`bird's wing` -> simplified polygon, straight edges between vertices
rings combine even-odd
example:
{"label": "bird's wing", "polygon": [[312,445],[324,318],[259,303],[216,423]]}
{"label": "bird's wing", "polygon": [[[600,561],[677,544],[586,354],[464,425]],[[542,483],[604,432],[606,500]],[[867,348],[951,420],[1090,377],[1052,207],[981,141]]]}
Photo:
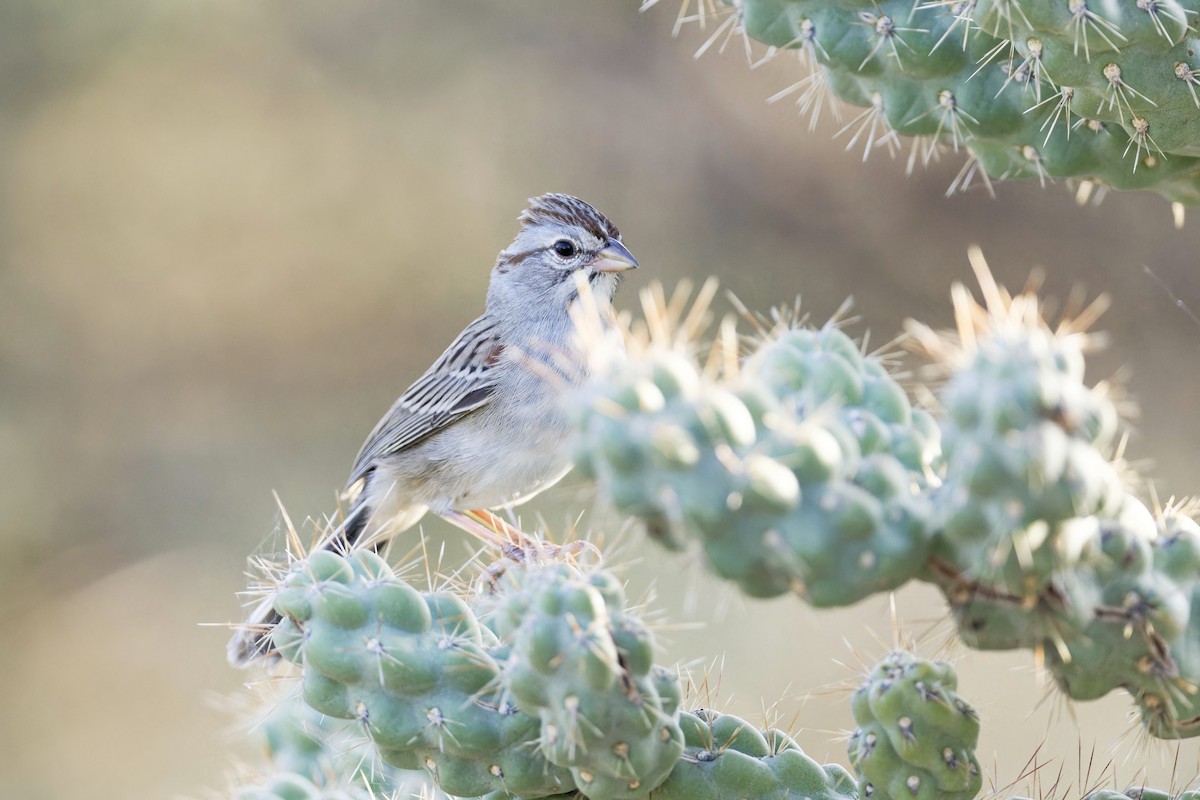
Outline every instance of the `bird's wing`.
{"label": "bird's wing", "polygon": [[401,395],[367,438],[355,460],[349,483],[352,484],[369,471],[376,460],[398,452],[414,445],[489,402],[495,390],[495,369],[504,348],[496,332],[494,323],[484,316],[471,323],[424,374]]}

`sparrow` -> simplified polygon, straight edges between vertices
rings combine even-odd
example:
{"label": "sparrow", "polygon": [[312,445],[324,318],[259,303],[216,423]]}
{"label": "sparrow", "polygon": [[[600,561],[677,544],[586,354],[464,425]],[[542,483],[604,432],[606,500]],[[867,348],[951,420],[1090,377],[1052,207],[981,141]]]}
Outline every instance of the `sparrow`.
{"label": "sparrow", "polygon": [[[624,272],[638,266],[615,225],[592,205],[567,194],[550,193],[533,198],[519,217],[520,229],[511,244],[499,253],[492,268],[484,312],[456,337],[439,358],[397,399],[367,437],[353,463],[343,498],[349,510],[341,523],[319,547],[343,549],[367,543],[377,546],[432,512],[464,527],[491,517],[490,510],[518,505],[560,480],[571,469],[572,426],[566,401],[587,377],[586,343],[578,340],[571,311],[584,281],[599,308],[611,302]],[[269,597],[262,600],[232,638],[227,652],[231,663],[241,667],[268,653],[271,627],[279,620]]]}

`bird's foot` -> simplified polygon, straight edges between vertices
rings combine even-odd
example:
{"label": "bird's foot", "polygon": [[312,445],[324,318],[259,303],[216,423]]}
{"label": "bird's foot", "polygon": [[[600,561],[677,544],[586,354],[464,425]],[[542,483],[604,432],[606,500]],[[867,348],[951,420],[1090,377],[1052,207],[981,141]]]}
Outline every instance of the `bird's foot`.
{"label": "bird's foot", "polygon": [[460,511],[452,511],[442,515],[448,521],[492,547],[496,548],[509,560],[520,562],[543,560],[573,559],[577,555],[587,552],[598,558],[600,553],[591,542],[577,541],[559,545],[541,540],[522,531],[486,509]]}

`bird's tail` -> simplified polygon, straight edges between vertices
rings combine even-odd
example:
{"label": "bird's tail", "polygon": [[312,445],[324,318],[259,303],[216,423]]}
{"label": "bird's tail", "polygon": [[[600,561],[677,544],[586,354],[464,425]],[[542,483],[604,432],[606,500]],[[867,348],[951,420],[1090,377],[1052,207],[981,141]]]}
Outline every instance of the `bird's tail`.
{"label": "bird's tail", "polygon": [[[260,659],[277,659],[280,655],[272,649],[271,634],[281,617],[274,609],[274,587],[267,585],[267,595],[255,605],[244,622],[237,625],[227,647],[227,658],[230,664],[236,667],[245,667]],[[312,547],[312,551],[327,550],[343,554],[350,551],[358,541],[372,516],[372,510],[366,503],[360,502],[349,512],[341,523],[331,529],[328,534]]]}

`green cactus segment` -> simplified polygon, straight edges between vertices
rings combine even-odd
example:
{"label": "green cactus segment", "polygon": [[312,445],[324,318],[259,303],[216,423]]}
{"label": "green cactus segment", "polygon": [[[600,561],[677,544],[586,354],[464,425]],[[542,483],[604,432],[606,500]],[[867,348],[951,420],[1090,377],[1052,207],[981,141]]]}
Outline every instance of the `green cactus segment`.
{"label": "green cactus segment", "polygon": [[1115,517],[1126,499],[1124,485],[1109,457],[1118,433],[1118,413],[1110,398],[1084,382],[1084,360],[1079,337],[1061,336],[1043,327],[1015,326],[1010,330],[997,330],[979,341],[965,364],[958,366],[938,397],[947,412],[941,422],[947,478],[936,497],[940,533],[934,551],[956,565],[964,565],[969,577],[1001,585],[1008,593],[1024,598],[1038,595],[1053,572],[1068,562],[1064,541],[1079,537],[1078,519]]}
{"label": "green cactus segment", "polygon": [[518,706],[542,720],[538,749],[553,764],[568,767],[580,792],[597,800],[635,800],[646,797],[670,773],[683,750],[683,735],[677,722],[681,692],[677,676],[653,664],[653,638],[637,619],[623,612],[626,603],[622,587],[608,572],[585,573],[565,563],[509,568],[496,585],[495,611],[486,618],[500,638],[512,646],[503,671],[503,684]]}
{"label": "green cactus segment", "polygon": [[883,455],[898,463],[922,487],[939,459],[939,431],[933,417],[923,410],[913,408],[904,390],[888,372],[882,360],[861,354],[859,345],[840,329],[831,325],[815,329],[799,327],[787,328],[768,338],[745,361],[741,377],[750,385],[762,385],[783,404],[798,412],[800,418],[827,411],[852,435],[862,456]]}
{"label": "green cactus segment", "polygon": [[344,557],[317,551],[294,565],[275,599],[283,619],[274,636],[280,654],[302,666],[302,697],[316,712],[347,721],[368,738],[384,762],[400,769],[424,769],[448,795],[464,797],[548,797],[578,792],[594,800],[642,800],[670,773],[684,748],[677,717],[681,691],[677,676],[653,663],[654,639],[642,623],[627,611],[623,587],[608,571],[583,569],[561,560],[512,562],[468,602],[452,592],[421,593],[397,578],[379,556],[361,550]]}
{"label": "green cactus segment", "polygon": [[232,796],[240,800],[371,800],[375,798],[410,796],[422,791],[432,799],[427,786],[427,776],[422,772],[405,773],[380,764],[357,731],[353,722],[332,719],[313,710],[296,697],[280,697],[271,702],[275,706],[269,715],[255,723],[253,730],[262,741],[265,759],[260,779],[246,782],[232,792]]}
{"label": "green cactus segment", "polygon": [[946,413],[941,421],[946,480],[934,496],[938,531],[926,576],[944,589],[965,642],[984,649],[1035,648],[1042,651],[1060,687],[1074,699],[1095,699],[1118,687],[1133,694],[1149,732],[1161,739],[1200,735],[1200,641],[1189,625],[1200,560],[1195,523],[1184,514],[1170,513],[1159,521],[1127,491],[1111,456],[1119,436],[1118,413],[1106,391],[1085,385],[1082,336],[1058,334],[1042,324],[1006,324],[1001,317],[966,349],[939,397]]}
{"label": "green cactus segment", "polygon": [[260,725],[258,729],[263,739],[264,749],[269,762],[279,771],[304,775],[314,780],[334,769],[335,753],[329,744],[330,738],[336,735],[324,717],[302,703],[291,701],[284,701]]}
{"label": "green cactus segment", "polygon": [[1049,651],[1049,663],[1060,686],[1072,697],[1089,699],[1121,686],[1133,695],[1149,732],[1159,738],[1174,739],[1200,735],[1200,703],[1195,695],[1200,676],[1200,639],[1192,610],[1200,607],[1200,527],[1189,517],[1168,512],[1149,532],[1127,524],[1109,525],[1083,554],[1084,568],[1076,573],[1075,600],[1093,611],[1080,630],[1070,630],[1064,622],[1060,647]]}
{"label": "green cactus segment", "polygon": [[965,642],[983,649],[1053,646],[1069,631],[1080,632],[1092,615],[1091,581],[1076,576],[1086,547],[1111,526],[1124,523],[1152,533],[1153,523],[1143,506],[1128,496],[1110,455],[1118,434],[1118,413],[1110,397],[1084,382],[1084,336],[1057,334],[1041,323],[1032,325],[1001,313],[976,335],[970,345],[953,356],[954,369],[938,397],[946,413],[940,420],[946,478],[934,493],[937,533],[927,578],[942,585]]}
{"label": "green cactus segment", "polygon": [[[1038,524],[1017,530],[1009,539],[999,540],[992,551],[962,573],[947,567],[948,562],[935,560],[932,564],[942,571],[930,570],[946,594],[960,634],[966,643],[979,649],[996,650],[1026,648],[1058,652],[1071,666],[1072,679],[1065,684],[1071,697],[1082,700],[1098,697],[1123,684],[1105,664],[1128,654],[1127,648],[1111,649],[1108,628],[1100,623],[1100,608],[1117,589],[1104,589],[1121,574],[1137,571],[1134,562],[1119,561],[1122,556],[1110,556],[1127,537],[1145,547],[1155,528],[1149,512],[1135,499],[1125,498],[1126,513],[1114,519],[1077,518],[1060,525]],[[1041,531],[1036,543],[1030,541],[1030,531]],[[990,560],[994,566],[981,571],[977,566]],[[1083,658],[1072,658],[1068,651],[1076,649]]]}
{"label": "green cactus segment", "polygon": [[274,643],[282,656],[303,666],[302,695],[315,710],[336,718],[357,720],[386,763],[404,769],[425,769],[448,794],[472,798],[497,791],[533,798],[565,793],[574,787],[569,771],[549,763],[533,744],[539,738],[540,719],[522,712],[505,699],[500,681],[501,667],[492,653],[504,651],[491,631],[481,626],[462,599],[450,593],[423,594],[396,578],[386,563],[372,553],[358,551],[344,559],[329,552],[316,552],[294,566],[276,598],[276,608],[284,618],[274,634]]}
{"label": "green cactus segment", "polygon": [[654,800],[725,800],[730,797],[748,800],[788,800],[802,797],[811,800],[858,800],[857,786],[853,778],[839,764],[821,765],[807,756],[791,738],[777,729],[759,730],[739,717],[703,710],[682,714],[680,720],[686,746],[685,752],[667,779],[653,794]]}
{"label": "green cactus segment", "polygon": [[1200,2],[1190,0],[1099,4],[1093,0],[965,0],[914,4],[906,0],[725,0],[740,14],[748,35],[774,47],[800,49],[839,99],[867,109],[842,130],[858,145],[895,147],[894,133],[930,138],[913,152],[929,161],[935,144],[969,152],[994,178],[1080,178],[1121,189],[1151,189],[1173,201],[1200,205],[1200,36],[1196,30]]}
{"label": "green cactus segment", "polygon": [[861,796],[872,800],[942,798],[946,800],[970,800],[980,792],[982,776],[975,753],[979,732],[978,718],[973,709],[955,693],[957,678],[952,667],[944,662],[928,661],[900,651],[891,653],[877,665],[852,698],[852,710],[857,727],[848,743],[851,763],[859,777]]}
{"label": "green cactus segment", "polygon": [[[1095,537],[1088,540],[1080,554],[1078,570],[1064,573],[1055,583],[1063,597],[1062,610],[1055,615],[1055,632],[1061,644],[1047,650],[1047,661],[1060,686],[1068,695],[1080,699],[1093,699],[1121,686],[1131,688],[1142,679],[1141,670],[1149,666],[1156,657],[1168,658],[1168,647],[1153,626],[1150,615],[1160,616],[1146,601],[1157,596],[1156,588],[1147,582],[1154,579],[1154,523],[1146,511],[1147,525],[1133,519],[1105,523]],[[1082,618],[1066,615],[1066,610],[1084,609]],[[1175,585],[1159,584],[1174,593]]]}
{"label": "green cactus segment", "polygon": [[739,377],[720,382],[704,378],[690,361],[673,351],[651,350],[641,357],[615,360],[595,379],[581,403],[578,463],[618,510],[642,518],[652,538],[670,548],[681,549],[689,538],[698,539],[714,572],[757,598],[795,591],[817,606],[845,605],[903,584],[920,570],[927,557],[930,508],[922,493],[938,454],[936,426],[928,415],[912,408],[905,394],[878,360],[863,356],[850,338],[832,327],[816,330],[784,327],[764,340]]}
{"label": "green cactus segment", "polygon": [[[1186,738],[1200,735],[1200,527],[1191,516],[1171,510],[1159,519],[1159,536],[1154,542],[1154,568],[1123,597],[1119,606],[1131,622],[1133,629],[1149,643],[1149,657],[1139,664],[1140,680],[1133,682],[1133,692],[1151,734],[1160,738]],[[1164,653],[1162,645],[1169,642],[1169,647]]]}
{"label": "green cactus segment", "polygon": [[739,451],[754,441],[754,423],[743,403],[724,392],[714,404],[694,364],[684,355],[660,351],[643,360],[616,358],[608,365],[607,380],[596,382],[578,405],[577,424],[584,429],[576,454],[576,469],[588,476],[599,478],[603,491],[618,509],[643,520],[652,539],[671,549],[682,549],[686,543],[678,528],[685,507],[693,514],[723,515],[724,496],[719,493],[727,482],[726,470],[714,456],[708,442],[719,442]]}

